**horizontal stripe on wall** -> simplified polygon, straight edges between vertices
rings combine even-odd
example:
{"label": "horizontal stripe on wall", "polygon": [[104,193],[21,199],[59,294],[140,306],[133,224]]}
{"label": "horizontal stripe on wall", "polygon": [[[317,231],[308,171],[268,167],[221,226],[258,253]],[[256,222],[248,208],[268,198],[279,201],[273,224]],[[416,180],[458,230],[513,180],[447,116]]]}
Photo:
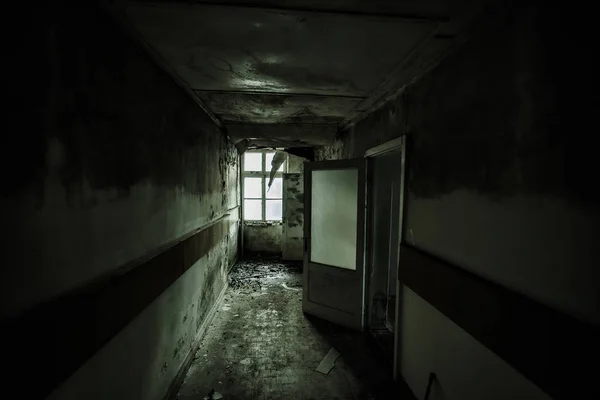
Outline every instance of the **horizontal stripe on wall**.
{"label": "horizontal stripe on wall", "polygon": [[230,222],[226,215],[197,230],[130,265],[119,268],[120,274],[112,275],[35,307],[22,315],[2,321],[0,337],[4,347],[2,359],[5,367],[4,378],[8,384],[2,389],[7,393],[26,393],[27,398],[43,398],[78,369],[192,266],[227,236]]}
{"label": "horizontal stripe on wall", "polygon": [[485,279],[410,246],[402,245],[399,264],[399,279],[408,287],[548,394],[556,399],[597,398],[589,395],[598,392],[598,364],[600,332],[598,328]]}

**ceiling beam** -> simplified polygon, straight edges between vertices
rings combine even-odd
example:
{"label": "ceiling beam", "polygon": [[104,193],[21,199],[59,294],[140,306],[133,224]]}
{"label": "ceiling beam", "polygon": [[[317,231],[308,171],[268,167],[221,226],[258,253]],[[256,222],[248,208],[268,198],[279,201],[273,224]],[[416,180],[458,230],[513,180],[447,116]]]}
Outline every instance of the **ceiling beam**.
{"label": "ceiling beam", "polygon": [[338,130],[337,125],[289,124],[256,124],[228,123],[227,128],[234,142],[244,139],[248,139],[252,143],[264,142],[279,143],[285,146],[285,143],[304,146],[320,146],[332,144]]}
{"label": "ceiling beam", "polygon": [[340,94],[307,93],[283,92],[262,91],[252,90],[234,90],[212,89],[191,89],[195,92],[202,93],[218,93],[229,94],[252,95],[286,96],[293,96],[316,97],[346,98],[351,99],[365,99],[368,97],[366,96],[346,95]]}

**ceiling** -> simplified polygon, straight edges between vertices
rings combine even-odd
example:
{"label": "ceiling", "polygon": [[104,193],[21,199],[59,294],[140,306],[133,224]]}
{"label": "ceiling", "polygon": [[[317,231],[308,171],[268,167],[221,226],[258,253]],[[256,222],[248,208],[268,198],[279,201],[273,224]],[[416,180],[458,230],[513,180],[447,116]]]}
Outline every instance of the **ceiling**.
{"label": "ceiling", "polygon": [[234,142],[247,139],[255,146],[316,146],[332,143],[338,130],[350,124],[375,107],[385,98],[415,78],[424,69],[407,66],[407,60],[443,54],[453,43],[459,26],[464,20],[467,0],[451,2],[438,0],[385,1],[381,0],[274,0],[252,1],[248,0],[212,1],[125,1],[116,6],[121,20],[131,28],[157,60],[227,132]]}

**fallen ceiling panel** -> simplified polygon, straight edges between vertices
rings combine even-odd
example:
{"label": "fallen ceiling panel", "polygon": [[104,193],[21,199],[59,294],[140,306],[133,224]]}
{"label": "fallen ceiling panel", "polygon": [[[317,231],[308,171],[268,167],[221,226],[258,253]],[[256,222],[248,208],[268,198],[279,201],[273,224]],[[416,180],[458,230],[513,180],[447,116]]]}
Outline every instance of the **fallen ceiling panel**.
{"label": "fallen ceiling panel", "polygon": [[224,122],[241,122],[266,124],[283,123],[329,124],[335,125],[340,123],[364,98],[308,95],[288,95],[276,94],[272,95],[261,93],[227,92],[196,91],[196,93],[209,108]]}

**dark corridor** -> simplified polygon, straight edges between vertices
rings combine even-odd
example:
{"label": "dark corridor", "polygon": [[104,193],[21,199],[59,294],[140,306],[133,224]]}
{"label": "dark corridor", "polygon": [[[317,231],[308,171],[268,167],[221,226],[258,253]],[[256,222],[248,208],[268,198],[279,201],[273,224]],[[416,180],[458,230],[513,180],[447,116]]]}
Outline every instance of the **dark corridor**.
{"label": "dark corridor", "polygon": [[[531,400],[599,399],[600,330],[600,198],[597,185],[596,111],[589,94],[594,82],[595,14],[573,4],[553,6],[538,0],[93,0],[89,2],[64,1],[7,2],[5,45],[6,129],[0,140],[0,226],[4,234],[0,246],[0,338],[4,370],[0,380],[5,396],[38,400],[84,400],[263,399],[322,399]],[[332,347],[341,353],[327,376],[314,371]],[[250,255],[305,261],[305,266],[244,258]]]}

